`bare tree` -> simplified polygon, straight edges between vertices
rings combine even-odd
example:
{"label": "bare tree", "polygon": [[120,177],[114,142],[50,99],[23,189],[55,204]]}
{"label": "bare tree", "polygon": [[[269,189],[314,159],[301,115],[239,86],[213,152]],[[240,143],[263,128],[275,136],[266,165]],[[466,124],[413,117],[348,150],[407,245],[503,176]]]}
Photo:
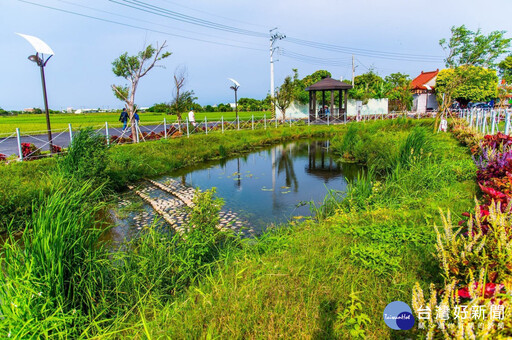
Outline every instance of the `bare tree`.
{"label": "bare tree", "polygon": [[183,94],[181,93],[181,89],[185,86],[188,75],[187,68],[184,66],[178,66],[175,70],[173,77],[174,83],[174,91],[173,100],[171,104],[171,107],[177,117],[179,128],[181,131],[181,123],[182,119],[181,115],[185,108],[184,107],[185,102],[182,99]]}
{"label": "bare tree", "polygon": [[116,76],[124,78],[130,82],[130,85],[111,85],[115,96],[119,99],[124,102],[129,115],[132,133],[132,137],[135,141],[136,132],[137,133],[134,122],[134,116],[136,112],[135,99],[135,95],[139,81],[143,77],[154,67],[157,66],[157,62],[170,56],[172,52],[163,52],[163,48],[167,48],[165,40],[160,47],[157,42],[155,49],[151,44],[146,47],[135,56],[128,56],[127,51],[123,54],[112,63],[113,66],[112,71]]}

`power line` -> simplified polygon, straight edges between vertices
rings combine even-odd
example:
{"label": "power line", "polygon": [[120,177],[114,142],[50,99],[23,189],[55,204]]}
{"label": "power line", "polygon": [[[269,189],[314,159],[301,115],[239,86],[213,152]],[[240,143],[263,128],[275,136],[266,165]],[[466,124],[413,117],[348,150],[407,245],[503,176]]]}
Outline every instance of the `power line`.
{"label": "power line", "polygon": [[152,14],[173,19],[178,21],[192,24],[204,27],[223,31],[238,34],[257,37],[267,37],[267,34],[249,30],[241,29],[231,26],[220,24],[210,21],[187,15],[149,4],[142,1],[134,0],[123,0],[119,1],[113,0],[109,0],[110,2],[141,11]]}
{"label": "power line", "polygon": [[326,50],[334,52],[338,52],[350,54],[355,54],[363,56],[378,57],[389,59],[398,59],[425,61],[437,61],[442,60],[442,56],[421,55],[409,54],[390,52],[386,52],[374,50],[360,49],[336,45],[321,43],[313,41],[306,40],[290,37],[286,40],[288,42],[304,46],[309,47]]}
{"label": "power line", "polygon": [[[259,37],[267,37],[266,33],[241,29],[236,27],[220,24],[184,14],[161,7],[149,4],[140,0],[108,0],[114,3],[151,14],[169,18],[175,20],[208,28],[225,31],[231,33]],[[393,52],[387,52],[368,49],[361,49],[342,46],[323,43],[290,37],[285,41],[312,48],[326,50],[333,52],[349,54],[355,54],[361,56],[371,57],[383,59],[416,62],[439,62],[443,58],[439,56],[426,55],[408,54]]]}
{"label": "power line", "polygon": [[242,41],[228,38],[221,37],[209,34],[202,33],[188,30],[158,23],[151,21],[120,14],[118,13],[107,11],[92,7],[64,0],[56,0],[69,5],[87,9],[98,12],[116,16],[128,19],[159,26],[173,29],[188,33],[190,33],[215,38],[219,38],[225,40],[241,43],[247,43],[246,41]]}
{"label": "power line", "polygon": [[149,31],[165,35],[177,37],[185,39],[208,43],[213,44],[232,47],[252,50],[259,51],[264,51],[266,50],[250,47],[230,44],[218,42],[197,38],[190,37],[182,35],[174,34],[169,32],[152,29],[144,27],[115,21],[85,14],[72,11],[54,7],[32,2],[24,0],[17,0],[20,2],[26,3],[32,5],[57,11],[96,20],[119,25],[129,27],[146,31]]}
{"label": "power line", "polygon": [[213,17],[217,17],[223,19],[241,23],[244,24],[253,26],[258,27],[265,28],[267,27],[259,24],[257,24],[251,23],[229,17],[217,15],[207,11],[200,10],[196,8],[190,7],[173,1],[167,0],[160,0],[164,2],[169,3],[194,11],[208,15]]}
{"label": "power line", "polygon": [[320,65],[333,66],[349,66],[350,64],[349,62],[340,60],[339,58],[321,58],[310,56],[295,52],[284,49],[280,49],[280,55],[307,63]]}
{"label": "power line", "polygon": [[[201,19],[157,6],[138,0],[109,0],[110,2],[150,14],[160,16],[179,21],[203,27],[246,36],[259,37],[267,37],[266,33],[242,29],[232,26],[220,24],[210,21]],[[395,53],[353,48],[299,39],[291,37],[284,40],[287,42],[317,49],[321,49],[339,53],[352,54],[375,58],[391,60],[419,62],[437,62],[441,60],[435,56]],[[84,17],[125,26],[182,38],[192,40],[220,45],[262,51],[256,48],[219,42],[177,34],[119,22],[108,19],[102,18],[53,7],[24,0],[17,1]],[[314,59],[296,55],[294,56],[288,55],[288,57],[294,57],[298,60],[321,63],[329,63],[329,61],[314,57]],[[75,5],[106,13],[112,15],[116,15],[115,13],[104,11],[81,5],[73,4]],[[200,34],[192,31],[188,31],[189,33]],[[221,38],[220,39],[232,40],[233,39]],[[137,21],[144,21],[138,18]],[[238,41],[234,40],[235,42],[246,43]]]}

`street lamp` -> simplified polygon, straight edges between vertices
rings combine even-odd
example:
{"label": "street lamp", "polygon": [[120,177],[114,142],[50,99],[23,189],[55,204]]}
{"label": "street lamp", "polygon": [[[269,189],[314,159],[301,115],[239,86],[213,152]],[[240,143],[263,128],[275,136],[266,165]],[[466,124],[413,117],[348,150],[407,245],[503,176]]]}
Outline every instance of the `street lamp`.
{"label": "street lamp", "polygon": [[[48,140],[49,144],[50,152],[53,153],[53,148],[51,128],[50,121],[46,88],[45,79],[44,68],[49,60],[54,54],[53,50],[44,42],[38,38],[33,36],[17,33],[17,34],[25,39],[33,46],[36,51],[36,55],[31,55],[27,58],[31,61],[36,63],[40,68],[43,94],[45,109],[47,128]],[[45,54],[49,56],[45,60]]]}
{"label": "street lamp", "polygon": [[235,80],[231,78],[228,78],[234,85],[230,87],[230,88],[234,90],[235,96],[235,104],[236,118],[238,122],[238,117],[237,100],[237,91],[240,86],[240,84]]}

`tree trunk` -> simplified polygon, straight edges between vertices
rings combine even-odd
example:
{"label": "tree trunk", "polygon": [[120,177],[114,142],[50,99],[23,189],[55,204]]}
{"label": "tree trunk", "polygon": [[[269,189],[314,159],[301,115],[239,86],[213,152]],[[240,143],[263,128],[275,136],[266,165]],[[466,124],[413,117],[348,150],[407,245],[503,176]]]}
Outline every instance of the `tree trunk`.
{"label": "tree trunk", "polygon": [[127,102],[128,106],[128,110],[130,121],[132,136],[133,143],[135,143],[137,139],[136,137],[138,132],[135,125],[134,115],[135,113],[135,106],[134,101],[135,93],[138,81],[139,80],[135,80],[132,84],[132,88],[130,96],[130,100]]}

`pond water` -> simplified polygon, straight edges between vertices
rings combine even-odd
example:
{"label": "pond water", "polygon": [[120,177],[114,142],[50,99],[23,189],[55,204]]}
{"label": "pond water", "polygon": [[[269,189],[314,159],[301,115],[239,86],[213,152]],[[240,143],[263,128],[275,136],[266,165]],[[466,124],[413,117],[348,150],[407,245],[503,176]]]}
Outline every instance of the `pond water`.
{"label": "pond water", "polygon": [[[347,179],[354,179],[362,168],[355,164],[336,162],[336,156],[332,155],[329,141],[303,140],[258,150],[244,156],[218,161],[207,162],[191,167],[181,169],[167,176],[160,177],[157,181],[162,182],[172,179],[189,186],[198,187],[202,190],[217,187],[217,196],[223,198],[226,208],[237,214],[241,219],[247,222],[257,235],[269,225],[282,223],[294,218],[311,215],[309,202],[321,203],[329,189],[344,191],[347,185]],[[151,221],[155,216],[148,205],[138,203],[138,209],[126,213],[121,217],[113,215],[116,226],[112,229],[108,238],[115,240],[129,238],[141,228],[141,223]],[[126,206],[128,202],[133,202],[138,199],[132,196],[123,198],[121,204]],[[166,194],[156,189],[152,194],[159,198]]]}
{"label": "pond water", "polygon": [[331,152],[329,141],[300,141],[276,146],[251,153],[241,157],[219,162],[204,163],[200,166],[182,169],[162,179],[171,178],[203,190],[216,187],[218,196],[223,198],[227,207],[238,214],[251,223],[255,230],[260,230],[270,223],[282,223],[295,216],[310,216],[309,201],[322,202],[329,189],[344,191],[347,185],[346,178],[351,179],[357,177],[357,172],[361,169],[359,165],[337,162]]}

